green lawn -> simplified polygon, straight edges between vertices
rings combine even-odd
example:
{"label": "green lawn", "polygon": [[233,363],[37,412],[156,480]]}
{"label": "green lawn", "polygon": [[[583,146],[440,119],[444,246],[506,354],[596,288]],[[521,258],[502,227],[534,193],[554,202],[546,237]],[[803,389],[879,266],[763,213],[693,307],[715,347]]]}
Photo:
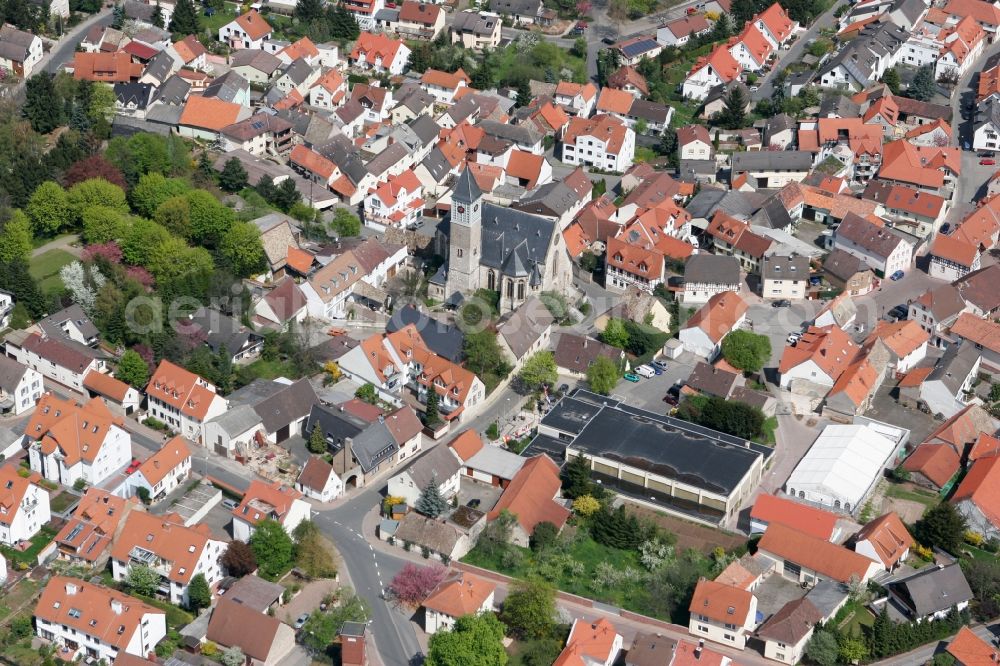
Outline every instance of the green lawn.
{"label": "green lawn", "polygon": [[30,566],[34,566],[37,562],[36,558],[39,552],[47,545],[51,542],[57,533],[55,529],[46,524],[30,541],[31,544],[29,548],[23,551],[18,550],[5,546],[0,546],[0,550],[9,559],[20,562],[24,562]]}
{"label": "green lawn", "polygon": [[138,595],[133,595],[149,605],[164,611],[166,615],[166,623],[169,628],[179,629],[185,626],[194,620],[195,616],[185,610],[160,599]]}
{"label": "green lawn", "polygon": [[5,620],[17,608],[29,601],[34,596],[38,589],[38,583],[27,578],[23,578],[17,584],[3,595],[2,603],[0,603],[0,621]]}
{"label": "green lawn", "polygon": [[862,636],[862,626],[870,626],[874,624],[875,617],[858,601],[849,601],[837,614],[833,621],[834,626],[841,627],[845,635]]}
{"label": "green lawn", "polygon": [[61,513],[67,509],[80,499],[79,496],[64,491],[53,497],[50,497],[50,509],[52,513]]}
{"label": "green lawn", "polygon": [[239,370],[240,375],[246,375],[254,378],[269,379],[275,379],[279,377],[286,377],[290,379],[298,379],[294,364],[287,361],[259,359]]}
{"label": "green lawn", "polygon": [[997,561],[997,554],[988,552],[988,551],[972,546],[966,543],[961,546],[961,550],[968,554],[973,559],[980,560],[993,561]]}
{"label": "green lawn", "polygon": [[42,292],[47,294],[61,290],[64,286],[59,276],[60,269],[76,260],[74,256],[65,250],[57,249],[52,249],[32,258],[29,267],[29,274],[37,281]]}
{"label": "green lawn", "polygon": [[920,503],[926,506],[932,506],[938,503],[939,499],[937,493],[914,486],[910,486],[893,483],[889,483],[886,489],[886,495],[893,498],[912,501]]}
{"label": "green lawn", "polygon": [[775,435],[778,425],[777,419],[774,415],[765,419],[763,426],[764,435],[757,440],[768,446],[774,446],[776,442],[776,437]]}

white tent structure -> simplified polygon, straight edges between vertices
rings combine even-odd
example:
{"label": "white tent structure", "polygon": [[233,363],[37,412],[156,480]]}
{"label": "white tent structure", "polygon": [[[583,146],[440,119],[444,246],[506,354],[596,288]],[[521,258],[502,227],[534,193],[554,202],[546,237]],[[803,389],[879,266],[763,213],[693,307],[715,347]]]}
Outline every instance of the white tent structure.
{"label": "white tent structure", "polygon": [[897,449],[898,442],[885,436],[869,425],[854,424],[850,425],[830,425],[825,428],[796,467],[785,484],[787,494],[829,508],[848,513],[858,509],[869,491],[880,477],[887,462]]}

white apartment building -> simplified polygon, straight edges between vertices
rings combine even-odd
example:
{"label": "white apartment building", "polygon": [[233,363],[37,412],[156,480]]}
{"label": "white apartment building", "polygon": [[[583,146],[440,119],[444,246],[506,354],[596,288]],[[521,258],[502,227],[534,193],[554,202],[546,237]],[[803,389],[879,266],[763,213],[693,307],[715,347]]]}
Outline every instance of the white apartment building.
{"label": "white apartment building", "polygon": [[39,372],[6,356],[0,356],[0,412],[6,414],[19,415],[34,407],[41,396],[44,389],[43,377]]}
{"label": "white apartment building", "polygon": [[20,476],[15,465],[0,466],[0,484],[5,490],[0,497],[0,542],[8,546],[14,546],[29,539],[40,531],[41,527],[51,520],[49,493],[39,485],[41,478],[37,473],[25,478]]}
{"label": "white apartment building", "polygon": [[594,167],[609,171],[623,173],[633,166],[635,151],[635,132],[620,120],[609,115],[601,114],[588,119],[576,117],[572,119],[562,138],[562,161],[568,164]]}
{"label": "white apartment building", "polygon": [[217,394],[215,386],[201,377],[163,359],[145,389],[147,397],[149,414],[167,425],[192,442],[204,443],[203,427],[206,422],[226,411],[229,402]]}

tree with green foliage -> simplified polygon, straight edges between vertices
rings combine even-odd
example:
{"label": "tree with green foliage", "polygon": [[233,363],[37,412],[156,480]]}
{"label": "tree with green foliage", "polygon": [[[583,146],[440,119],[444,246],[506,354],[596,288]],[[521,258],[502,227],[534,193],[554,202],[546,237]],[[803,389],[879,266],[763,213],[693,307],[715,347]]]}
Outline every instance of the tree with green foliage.
{"label": "tree with green foliage", "polygon": [[807,644],[805,650],[805,654],[809,661],[820,666],[834,666],[838,663],[839,653],[839,649],[835,635],[830,630],[824,629],[817,629]]}
{"label": "tree with green foliage", "polygon": [[501,380],[510,373],[511,368],[499,347],[495,331],[487,329],[466,334],[463,349],[467,368],[482,379],[485,375],[490,375]]}
{"label": "tree with green foliage", "polygon": [[188,182],[180,178],[169,178],[157,172],[150,172],[139,177],[137,184],[129,192],[128,199],[132,208],[136,213],[145,217],[152,217],[163,203],[174,197],[184,195],[192,190]]}
{"label": "tree with green foliage", "polygon": [[267,267],[267,258],[262,243],[261,234],[259,228],[251,222],[236,220],[231,225],[222,238],[220,249],[221,256],[225,259],[231,273],[237,277],[246,278],[263,272]]}
{"label": "tree with green foliage", "polygon": [[559,379],[554,354],[550,351],[540,351],[525,360],[520,371],[517,376],[519,382],[523,388],[530,392],[539,390],[544,386],[553,387]]}
{"label": "tree with green foliage", "polygon": [[295,563],[297,567],[313,578],[330,578],[336,576],[337,568],[332,549],[332,545],[322,534],[314,522],[310,520],[304,520],[294,529],[295,547]]}
{"label": "tree with green foliage", "polygon": [[149,374],[149,368],[144,359],[133,349],[128,349],[123,354],[115,371],[115,377],[121,381],[133,387],[143,390],[148,382]]}
{"label": "tree with green foliage", "polygon": [[155,5],[153,13],[151,17],[151,22],[153,26],[162,29],[166,27],[163,13],[162,8],[158,1]]}
{"label": "tree with green foliage", "polygon": [[530,105],[533,99],[530,87],[530,81],[526,78],[522,78],[515,84],[516,94],[515,106],[522,107]]}
{"label": "tree with green foliage", "polygon": [[424,421],[427,426],[432,427],[436,427],[441,423],[441,419],[439,409],[439,405],[440,399],[436,391],[432,388],[428,392],[426,401],[424,407]]}
{"label": "tree with green foliage", "polygon": [[353,622],[366,623],[371,615],[371,611],[366,601],[360,597],[350,587],[342,587],[338,592],[337,604],[329,606],[326,610],[315,609],[312,613],[303,628],[301,635],[301,639],[306,648],[317,655],[329,655],[330,646],[335,642],[342,627],[345,622]]}
{"label": "tree with green foliage", "polygon": [[234,645],[223,650],[218,656],[219,660],[223,666],[243,666],[246,662],[246,657],[240,646]]}
{"label": "tree with green foliage", "polygon": [[26,83],[25,101],[22,111],[23,117],[28,120],[32,129],[40,134],[48,134],[63,124],[65,117],[65,106],[59,102],[59,97],[55,88],[53,74],[48,72],[41,72],[28,79]]}
{"label": "tree with green foliage", "polygon": [[730,332],[723,340],[721,350],[726,361],[737,369],[747,372],[759,372],[771,357],[771,348],[770,339],[765,335],[760,335],[741,329]]}
{"label": "tree with green foliage", "polygon": [[254,572],[258,568],[255,552],[251,546],[245,542],[240,540],[233,540],[228,545],[220,560],[228,575],[239,578]]}
{"label": "tree with green foliage", "polygon": [[423,488],[414,508],[420,513],[431,518],[437,518],[448,509],[448,502],[441,493],[439,485],[437,481],[436,475],[432,475],[426,486]]}
{"label": "tree with green foliage", "polygon": [[124,26],[126,18],[125,8],[123,3],[116,3],[113,9],[112,16],[111,27],[116,30],[121,30]]}
{"label": "tree with green foliage", "polygon": [[184,245],[180,239],[173,236],[167,229],[153,221],[142,218],[137,218],[132,223],[122,240],[120,245],[122,250],[124,260],[128,263],[134,265],[148,267],[158,253],[160,246],[168,242],[173,241]]}
{"label": "tree with green foliage", "polygon": [[610,395],[617,384],[621,376],[621,372],[619,367],[616,363],[604,356],[598,356],[590,366],[586,369],[586,376],[589,388],[594,392],[603,395]]}
{"label": "tree with green foliage", "polygon": [[185,196],[188,200],[190,211],[190,227],[191,233],[190,240],[194,244],[210,248],[216,248],[230,229],[235,219],[235,215],[233,211],[224,205],[209,192],[201,190],[191,190]]}
{"label": "tree with green foliage", "polygon": [[327,8],[327,20],[331,36],[334,40],[349,41],[357,39],[360,33],[360,28],[357,22],[353,16],[342,3],[339,2]]}
{"label": "tree with green foliage", "polygon": [[732,36],[734,32],[733,21],[728,14],[722,13],[716,21],[713,26],[710,38],[713,42],[723,41]]}
{"label": "tree with green foliage", "polygon": [[72,224],[74,214],[69,202],[66,191],[57,183],[52,181],[45,181],[36,188],[29,199],[25,208],[25,212],[31,222],[35,234],[41,237],[54,235]]}
{"label": "tree with green foliage", "polygon": [[288,212],[293,205],[300,202],[302,197],[294,181],[290,178],[282,181],[275,189],[274,195],[271,203],[284,212]]}
{"label": "tree with green foliage", "polygon": [[731,130],[744,128],[747,122],[746,109],[749,100],[743,86],[737,85],[732,85],[724,98],[724,107],[716,119],[717,122],[722,128]]}
{"label": "tree with green foliage", "polygon": [[154,595],[161,582],[160,574],[149,567],[144,565],[132,564],[125,578],[125,585],[132,593],[148,597]]}
{"label": "tree with green foliage", "polygon": [[291,538],[280,523],[272,519],[265,519],[258,523],[250,539],[250,545],[254,552],[262,577],[273,580],[287,571],[294,561],[294,544]]}
{"label": "tree with green foliage", "polygon": [[92,178],[74,185],[66,192],[67,202],[75,220],[79,222],[82,218],[83,211],[94,206],[102,206],[125,214],[129,214],[129,206],[124,190],[118,186],[99,178]]}
{"label": "tree with green foliage", "polygon": [[377,392],[375,386],[367,382],[366,384],[358,388],[355,393],[355,397],[370,404],[377,404],[378,400]]}
{"label": "tree with green foliage", "polygon": [[128,228],[128,217],[119,211],[105,206],[92,206],[83,210],[81,214],[81,236],[86,244],[101,244],[121,239],[125,234]]}
{"label": "tree with green foliage", "polygon": [[967,527],[966,518],[949,502],[941,502],[928,510],[914,526],[914,536],[921,544],[939,548],[954,555],[959,555]]}
{"label": "tree with green foliage", "polygon": [[892,622],[888,615],[888,604],[884,604],[876,618],[871,628],[869,635],[869,644],[872,656],[881,657],[893,654],[896,652],[893,642],[893,631]]}
{"label": "tree with green foliage", "polygon": [[31,257],[33,250],[33,235],[31,222],[26,214],[19,209],[15,209],[3,227],[0,237],[0,263],[8,263],[12,261],[27,261]]}
{"label": "tree with green foliage", "polygon": [[212,594],[209,586],[204,574],[198,573],[192,577],[188,589],[188,607],[195,611],[206,608],[211,604]]}
{"label": "tree with green foliage", "polygon": [[331,220],[329,224],[331,230],[339,237],[355,237],[360,235],[361,229],[361,221],[359,217],[348,210],[344,208],[337,208],[334,212]]}
{"label": "tree with green foliage", "polygon": [[151,502],[151,494],[148,488],[144,486],[139,486],[136,490],[136,494],[144,506],[148,506]]}
{"label": "tree with green foliage", "polygon": [[196,35],[201,32],[200,21],[200,17],[196,8],[192,0],[177,0],[174,9],[168,29],[172,34],[175,41],[179,40],[189,35]]}
{"label": "tree with green foliage", "polygon": [[552,523],[548,521],[543,521],[536,524],[530,537],[529,544],[532,551],[536,552],[540,552],[555,544],[558,538],[558,528]]}
{"label": "tree with green foliage", "polygon": [[555,606],[555,589],[545,583],[537,580],[519,580],[512,583],[501,610],[500,619],[507,627],[511,634],[523,640],[543,637],[550,634],[555,624],[556,611]]}
{"label": "tree with green foliage", "polygon": [[14,295],[14,302],[23,305],[31,317],[37,318],[45,314],[48,309],[47,300],[30,274],[27,261],[19,259],[0,264],[0,288]]}
{"label": "tree with green foliage", "polygon": [[573,45],[570,50],[570,54],[579,58],[586,58],[587,54],[588,46],[586,38],[582,37],[577,37],[574,41]]}
{"label": "tree with green foliage", "polygon": [[312,21],[322,19],[325,14],[324,6],[322,0],[297,0],[295,8],[294,15],[301,23],[311,23]]}
{"label": "tree with green foliage", "polygon": [[452,630],[438,632],[431,636],[425,666],[506,666],[509,659],[502,643],[506,627],[491,613],[485,612],[475,615],[467,615],[457,619]]}
{"label": "tree with green foliage", "polygon": [[516,517],[506,509],[502,509],[499,515],[487,524],[481,533],[475,549],[488,558],[499,558],[504,554],[510,551],[511,547],[510,541],[514,525],[517,521]]}
{"label": "tree with green foliage", "polygon": [[615,318],[610,318],[604,330],[599,336],[601,341],[608,345],[622,349],[625,349],[629,343],[629,335],[622,320]]}
{"label": "tree with green foliage", "polygon": [[222,189],[227,192],[238,192],[248,186],[248,175],[241,161],[238,158],[234,157],[227,160],[219,176],[219,184]]}
{"label": "tree with green foliage", "polygon": [[563,467],[561,473],[561,478],[563,495],[572,499],[592,494],[594,483],[591,478],[591,464],[583,455],[577,455],[570,458]]}
{"label": "tree with green foliage", "polygon": [[935,95],[937,88],[934,76],[934,64],[928,64],[918,68],[917,72],[907,89],[907,96],[911,98],[926,102],[931,100]]}
{"label": "tree with green foliage", "polygon": [[889,89],[894,96],[900,94],[901,86],[901,79],[895,67],[891,67],[886,69],[882,77],[882,81]]}
{"label": "tree with green foliage", "polygon": [[645,540],[645,532],[634,514],[627,512],[624,505],[619,505],[615,510],[605,505],[598,512],[594,514],[591,526],[591,532],[595,541],[607,546],[624,550],[634,550]]}
{"label": "tree with green foliage", "polygon": [[307,442],[307,448],[311,453],[319,455],[327,452],[327,443],[320,424],[317,422],[314,426]]}
{"label": "tree with green foliage", "polygon": [[744,439],[753,439],[763,436],[764,413],[757,407],[739,401],[729,401],[713,396],[705,400],[686,399],[679,405],[677,416],[682,419]]}

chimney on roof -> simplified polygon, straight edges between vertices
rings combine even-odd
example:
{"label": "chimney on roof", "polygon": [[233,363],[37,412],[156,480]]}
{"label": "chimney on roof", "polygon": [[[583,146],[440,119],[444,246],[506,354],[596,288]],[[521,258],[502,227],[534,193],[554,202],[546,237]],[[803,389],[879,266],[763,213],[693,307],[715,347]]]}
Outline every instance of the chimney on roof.
{"label": "chimney on roof", "polygon": [[112,599],[110,603],[111,610],[116,614],[121,614],[123,610],[123,606],[120,600]]}

